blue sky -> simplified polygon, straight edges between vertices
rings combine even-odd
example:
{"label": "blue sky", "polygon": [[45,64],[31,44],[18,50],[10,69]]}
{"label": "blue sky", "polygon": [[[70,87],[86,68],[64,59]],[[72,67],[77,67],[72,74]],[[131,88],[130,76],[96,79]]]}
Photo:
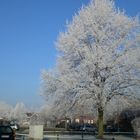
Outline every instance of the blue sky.
{"label": "blue sky", "polygon": [[[40,81],[40,73],[42,69],[50,69],[55,65],[57,52],[56,53],[54,42],[55,42],[60,31],[64,31],[65,27],[66,20],[70,21],[75,12],[79,10],[82,4],[86,4],[91,0],[0,0],[0,101],[4,101],[10,104],[14,105],[18,102],[23,102],[29,106],[38,106],[42,103],[42,99],[39,95]],[[140,12],[140,0],[116,0],[116,5],[121,9],[123,8],[129,16],[133,16]]]}

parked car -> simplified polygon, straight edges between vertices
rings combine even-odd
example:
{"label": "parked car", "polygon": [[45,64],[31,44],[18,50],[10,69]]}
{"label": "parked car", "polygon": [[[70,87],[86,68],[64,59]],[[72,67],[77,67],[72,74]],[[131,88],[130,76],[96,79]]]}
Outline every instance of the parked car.
{"label": "parked car", "polygon": [[69,130],[78,131],[80,131],[81,125],[77,123],[71,123],[68,127]]}
{"label": "parked car", "polygon": [[10,127],[15,130],[19,130],[19,128],[20,128],[18,124],[10,124]]}
{"label": "parked car", "polygon": [[1,125],[0,128],[0,140],[15,140],[15,133],[13,129],[8,125],[9,126],[3,125]]}
{"label": "parked car", "polygon": [[97,130],[96,126],[92,125],[85,125],[80,128],[81,131],[92,132],[96,132]]}
{"label": "parked car", "polygon": [[105,132],[117,132],[117,128],[116,127],[111,125],[107,125],[105,129]]}

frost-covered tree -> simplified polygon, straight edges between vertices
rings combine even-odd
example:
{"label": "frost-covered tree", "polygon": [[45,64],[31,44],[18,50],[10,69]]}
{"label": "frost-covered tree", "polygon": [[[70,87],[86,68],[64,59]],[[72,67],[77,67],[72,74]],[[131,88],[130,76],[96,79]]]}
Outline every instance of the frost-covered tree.
{"label": "frost-covered tree", "polygon": [[11,113],[11,119],[14,120],[18,121],[19,123],[23,123],[21,122],[25,121],[26,117],[27,109],[23,103],[21,102],[20,102],[16,104]]}
{"label": "frost-covered tree", "polygon": [[131,121],[132,126],[134,130],[134,131],[138,133],[138,129],[140,128],[140,117],[136,117],[135,119]]}
{"label": "frost-covered tree", "polygon": [[45,104],[46,105],[44,105],[40,108],[39,113],[41,117],[44,122],[44,124],[48,124],[46,123],[51,120],[51,119],[54,115],[54,113],[51,109],[51,107]]}
{"label": "frost-covered tree", "polygon": [[118,123],[119,121],[119,117],[122,111],[131,107],[133,105],[126,99],[124,99],[126,98],[121,96],[117,96],[115,97],[107,104],[105,109],[104,112],[105,112],[104,114],[104,118],[106,121],[110,120],[114,120],[115,123]]}
{"label": "frost-covered tree", "polygon": [[80,11],[73,17],[72,22],[67,25],[67,29],[64,33],[60,33],[57,43],[59,54],[55,72],[42,72],[43,86],[43,94],[46,99],[54,105],[57,110],[65,111],[63,112],[71,111],[73,107],[79,104],[86,104],[93,107],[97,109],[98,113],[98,121],[99,137],[102,138],[103,136],[103,116],[106,106],[111,100],[117,96],[121,96],[126,99],[130,99],[131,100],[138,97],[140,95],[135,91],[139,91],[140,81],[140,57],[139,53],[140,49],[140,32],[139,19],[136,17],[130,17],[125,14],[125,12],[115,8],[114,1],[110,0],[92,0],[88,6],[82,7]]}
{"label": "frost-covered tree", "polygon": [[[70,87],[66,87],[68,86],[68,83],[63,83],[63,81],[62,79],[58,79],[58,77],[54,73],[52,75],[52,72],[43,71],[42,74],[42,94],[43,92],[42,96],[45,98],[46,102],[46,105],[42,107],[42,110],[44,113],[46,109],[46,113],[45,113],[48,119],[54,117],[60,118],[66,116],[73,118],[73,116],[79,113],[80,115],[81,113],[81,112],[86,114],[93,113],[93,110],[95,110],[95,108],[92,103],[93,102],[88,102],[88,103],[83,100],[75,100],[71,97],[72,98],[66,98],[68,97],[64,96],[64,93],[69,92],[67,93],[71,92],[71,91]],[[95,115],[95,112],[94,113]]]}
{"label": "frost-covered tree", "polygon": [[11,115],[10,115],[13,108],[13,107],[4,102],[1,101],[0,104],[0,117],[4,119],[10,120],[11,119]]}

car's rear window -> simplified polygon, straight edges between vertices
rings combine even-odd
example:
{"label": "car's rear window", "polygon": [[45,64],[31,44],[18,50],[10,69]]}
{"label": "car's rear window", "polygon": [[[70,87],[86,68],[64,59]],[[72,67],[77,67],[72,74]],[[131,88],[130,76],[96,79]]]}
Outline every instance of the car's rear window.
{"label": "car's rear window", "polygon": [[0,133],[12,133],[12,131],[11,127],[0,127]]}

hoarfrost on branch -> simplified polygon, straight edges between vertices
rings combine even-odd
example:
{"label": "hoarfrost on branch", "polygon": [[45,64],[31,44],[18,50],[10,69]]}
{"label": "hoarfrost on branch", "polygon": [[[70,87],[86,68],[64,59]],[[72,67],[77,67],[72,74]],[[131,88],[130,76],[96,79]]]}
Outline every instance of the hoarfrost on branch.
{"label": "hoarfrost on branch", "polygon": [[48,102],[55,106],[53,109],[60,114],[66,114],[66,112],[72,112],[74,107],[80,104],[86,104],[91,111],[95,108],[100,110],[104,110],[106,106],[111,100],[117,96],[121,96],[122,99],[127,100],[137,99],[139,97],[139,93],[138,93],[140,85],[140,54],[139,56],[140,48],[140,32],[139,19],[136,17],[130,17],[120,10],[116,9],[113,1],[107,0],[95,0],[90,2],[89,6],[82,7],[80,11],[74,16],[72,20],[67,26],[67,30],[59,35],[57,43],[57,47],[59,54],[56,67],[54,72],[46,71],[42,72],[43,91],[43,95]]}

